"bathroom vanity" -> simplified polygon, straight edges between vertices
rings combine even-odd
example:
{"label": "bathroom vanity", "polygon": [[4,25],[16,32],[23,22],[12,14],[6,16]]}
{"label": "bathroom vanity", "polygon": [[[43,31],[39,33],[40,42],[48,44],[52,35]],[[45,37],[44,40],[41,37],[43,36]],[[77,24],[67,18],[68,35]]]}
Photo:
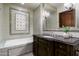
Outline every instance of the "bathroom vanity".
{"label": "bathroom vanity", "polygon": [[79,39],[77,38],[72,38],[74,37],[70,38],[64,38],[59,36],[55,37],[48,36],[40,35],[33,35],[34,39],[33,46],[33,54],[36,56],[74,56],[79,55],[77,53],[79,50],[78,49]]}

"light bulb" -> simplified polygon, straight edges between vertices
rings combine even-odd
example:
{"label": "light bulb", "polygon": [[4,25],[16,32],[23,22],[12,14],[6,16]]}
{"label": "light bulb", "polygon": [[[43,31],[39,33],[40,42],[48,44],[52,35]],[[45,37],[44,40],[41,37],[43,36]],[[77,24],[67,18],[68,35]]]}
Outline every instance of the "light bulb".
{"label": "light bulb", "polygon": [[66,9],[73,8],[73,4],[71,3],[65,3],[64,6]]}

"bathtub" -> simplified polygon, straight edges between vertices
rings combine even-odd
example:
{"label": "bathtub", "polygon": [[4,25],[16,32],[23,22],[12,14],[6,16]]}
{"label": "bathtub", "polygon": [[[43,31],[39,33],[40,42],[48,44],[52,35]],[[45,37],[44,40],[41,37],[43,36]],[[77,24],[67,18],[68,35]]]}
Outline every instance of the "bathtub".
{"label": "bathtub", "polygon": [[33,37],[29,38],[15,39],[11,40],[3,41],[0,43],[0,56],[16,56],[30,52],[32,52],[32,48],[33,38],[31,38]]}

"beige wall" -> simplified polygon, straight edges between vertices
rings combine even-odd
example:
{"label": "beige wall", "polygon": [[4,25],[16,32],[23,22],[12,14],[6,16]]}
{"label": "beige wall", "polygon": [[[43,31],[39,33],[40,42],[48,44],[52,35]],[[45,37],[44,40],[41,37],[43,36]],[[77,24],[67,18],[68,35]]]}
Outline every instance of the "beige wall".
{"label": "beige wall", "polygon": [[78,27],[79,29],[79,3],[76,3],[75,5],[76,13],[75,18],[76,16],[76,23],[75,21],[76,25],[75,23],[77,29]]}
{"label": "beige wall", "polygon": [[[18,6],[14,6],[9,4],[2,4],[2,5],[0,5],[0,7],[2,7],[3,10],[2,10],[2,12],[0,11],[0,22],[1,22],[1,25],[0,25],[0,33],[2,34],[0,35],[0,39],[2,39],[2,40],[9,40],[9,39],[20,39],[20,38],[29,38],[29,37],[32,37],[32,34],[33,34],[33,11],[27,9],[26,8],[18,7]],[[9,24],[9,9],[11,6],[12,8],[19,9],[19,10],[27,11],[30,12],[30,34],[10,35],[9,32],[11,30],[9,29],[10,27],[9,28],[10,24]],[[1,18],[2,16],[3,18]],[[3,29],[1,30],[1,28]],[[1,36],[1,35],[3,35]],[[2,26],[2,27],[1,26]],[[1,38],[2,37],[2,38]]]}
{"label": "beige wall", "polygon": [[3,37],[2,33],[3,35],[2,29],[3,31],[2,27],[3,27],[2,23],[3,17],[3,6],[4,5],[0,4],[0,42],[3,38]]}
{"label": "beige wall", "polygon": [[38,7],[34,10],[34,14],[33,25],[34,26],[33,31],[34,34],[38,34],[40,31],[40,6]]}
{"label": "beige wall", "polygon": [[43,11],[42,4],[40,5],[34,10],[34,14],[33,25],[33,34],[42,34],[43,28],[43,18],[42,13]]}

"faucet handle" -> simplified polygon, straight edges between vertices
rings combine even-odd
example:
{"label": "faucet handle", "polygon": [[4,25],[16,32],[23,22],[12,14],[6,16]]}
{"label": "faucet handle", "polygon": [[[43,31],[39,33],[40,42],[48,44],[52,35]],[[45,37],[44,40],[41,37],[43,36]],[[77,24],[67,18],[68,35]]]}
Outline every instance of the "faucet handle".
{"label": "faucet handle", "polygon": [[72,37],[74,35],[70,34],[69,33],[69,37]]}

